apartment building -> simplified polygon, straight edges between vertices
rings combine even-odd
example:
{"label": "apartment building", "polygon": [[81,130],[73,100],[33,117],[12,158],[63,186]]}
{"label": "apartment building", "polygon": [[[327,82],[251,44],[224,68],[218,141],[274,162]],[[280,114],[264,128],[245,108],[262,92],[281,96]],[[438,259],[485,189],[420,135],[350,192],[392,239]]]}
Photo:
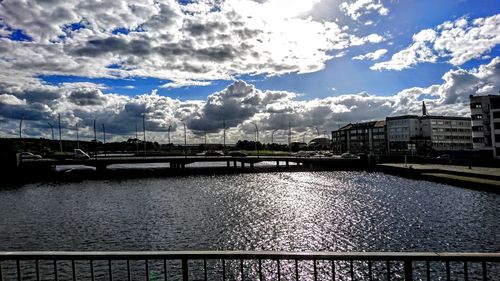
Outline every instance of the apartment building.
{"label": "apartment building", "polygon": [[332,131],[332,148],[334,153],[340,154],[346,152],[357,153],[376,154],[381,155],[386,153],[386,139],[385,120],[381,120],[379,121],[375,121],[360,123],[351,123],[344,126],[335,131]]}
{"label": "apartment building", "polygon": [[395,116],[386,118],[387,130],[388,149],[389,153],[400,153],[407,154],[411,153],[428,154],[433,151],[440,151],[463,150],[472,149],[471,119],[467,117],[443,116],[438,116],[428,115],[424,103],[422,109],[422,116],[414,115]]}
{"label": "apartment building", "polygon": [[470,104],[472,124],[472,134],[473,146],[475,150],[490,151],[495,159],[500,159],[500,95],[475,96],[471,95],[470,98]]}

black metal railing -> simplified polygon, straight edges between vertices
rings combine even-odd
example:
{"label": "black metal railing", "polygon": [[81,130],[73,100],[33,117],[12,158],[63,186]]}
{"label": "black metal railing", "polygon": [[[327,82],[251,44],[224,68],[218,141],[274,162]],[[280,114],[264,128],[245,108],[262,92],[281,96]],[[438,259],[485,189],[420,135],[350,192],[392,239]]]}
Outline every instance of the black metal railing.
{"label": "black metal railing", "polygon": [[20,280],[93,280],[144,280],[148,281],[173,280],[385,280],[500,280],[500,253],[439,253],[385,252],[358,253],[316,252],[299,253],[254,251],[174,251],[160,252],[156,251],[146,252],[0,252],[0,281]]}

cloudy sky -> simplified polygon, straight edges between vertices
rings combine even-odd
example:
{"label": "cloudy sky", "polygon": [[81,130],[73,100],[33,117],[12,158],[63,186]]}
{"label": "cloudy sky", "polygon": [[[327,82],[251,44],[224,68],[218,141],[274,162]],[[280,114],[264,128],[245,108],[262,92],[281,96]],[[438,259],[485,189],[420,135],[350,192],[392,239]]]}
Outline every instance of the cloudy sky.
{"label": "cloudy sky", "polygon": [[18,137],[19,120],[24,117],[23,136],[50,138],[49,122],[55,125],[60,113],[64,138],[74,138],[77,123],[83,139],[93,139],[93,122],[106,125],[108,138],[125,139],[135,136],[136,125],[141,130],[144,113],[149,139],[164,142],[170,125],[174,142],[181,142],[184,122],[189,130],[189,143],[202,143],[205,130],[210,142],[221,142],[224,120],[230,141],[253,138],[256,123],[259,127],[261,141],[269,141],[272,130],[278,142],[287,142],[285,130],[291,124],[295,140],[310,139],[319,132],[330,131],[345,123],[381,119],[391,115],[418,113],[423,99],[431,114],[469,116],[468,100],[470,94],[498,94],[500,89],[500,6],[497,0],[346,0],[135,0],[0,0],[0,137]]}

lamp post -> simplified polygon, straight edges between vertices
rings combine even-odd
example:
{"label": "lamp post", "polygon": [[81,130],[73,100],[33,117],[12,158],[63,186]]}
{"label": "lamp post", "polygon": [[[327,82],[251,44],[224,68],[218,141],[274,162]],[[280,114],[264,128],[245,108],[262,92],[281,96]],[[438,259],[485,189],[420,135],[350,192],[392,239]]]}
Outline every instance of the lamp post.
{"label": "lamp post", "polygon": [[95,158],[97,161],[97,144],[98,146],[97,140],[96,125],[96,119],[94,119],[93,124],[94,133],[95,147]]}
{"label": "lamp post", "polygon": [[21,153],[23,149],[22,148],[22,125],[24,118],[24,116],[22,116],[20,121],[19,130],[19,137],[20,141]]}
{"label": "lamp post", "polygon": [[19,139],[22,139],[22,125],[24,118],[24,116],[22,116],[20,121],[19,130]]}
{"label": "lamp post", "polygon": [[319,127],[315,127],[315,128],[317,132],[317,136],[319,137],[320,136],[320,132],[318,128]]}
{"label": "lamp post", "polygon": [[291,123],[289,120],[288,125],[288,141],[289,153],[291,153],[291,136],[292,138],[291,131]]}
{"label": "lamp post", "polygon": [[80,148],[79,145],[79,135],[78,128],[78,124],[77,122],[75,126],[76,128],[76,134],[77,142],[77,146],[78,150]]}
{"label": "lamp post", "polygon": [[59,130],[60,146],[60,152],[62,155],[62,139],[61,124],[61,118],[59,113],[58,115],[58,124]]}
{"label": "lamp post", "polygon": [[259,152],[257,146],[258,141],[259,137],[259,133],[257,124],[255,123],[253,123],[255,127],[256,131],[255,147],[255,149],[257,153],[257,157],[259,158]]}
{"label": "lamp post", "polygon": [[277,130],[278,132],[278,129],[276,129],[272,131],[271,136],[271,146],[273,146],[274,142],[274,134]]}
{"label": "lamp post", "polygon": [[49,126],[51,130],[52,140],[54,140],[54,134],[53,125],[51,123],[47,122],[47,123]]}
{"label": "lamp post", "polygon": [[204,140],[205,150],[207,150],[207,133],[205,128],[204,133]]}
{"label": "lamp post", "polygon": [[147,150],[146,152],[147,147],[146,142],[146,136],[145,119],[145,113],[140,114],[142,115],[143,127],[143,133],[144,149],[144,156],[148,155],[147,154]]}
{"label": "lamp post", "polygon": [[103,134],[103,140],[104,152],[105,156],[107,156],[106,143],[106,135],[105,126],[103,122],[102,126]]}
{"label": "lamp post", "polygon": [[140,155],[139,154],[138,141],[138,126],[136,122],[135,127],[136,131],[135,136],[136,152],[136,156]]}
{"label": "lamp post", "polygon": [[224,119],[223,121],[223,150],[225,150],[226,146],[226,124]]}
{"label": "lamp post", "polygon": [[168,128],[168,144],[170,148],[171,139],[170,141],[170,139],[171,125],[169,125]]}
{"label": "lamp post", "polygon": [[187,157],[187,133],[186,126],[185,122],[183,122],[184,132],[184,153],[186,159]]}

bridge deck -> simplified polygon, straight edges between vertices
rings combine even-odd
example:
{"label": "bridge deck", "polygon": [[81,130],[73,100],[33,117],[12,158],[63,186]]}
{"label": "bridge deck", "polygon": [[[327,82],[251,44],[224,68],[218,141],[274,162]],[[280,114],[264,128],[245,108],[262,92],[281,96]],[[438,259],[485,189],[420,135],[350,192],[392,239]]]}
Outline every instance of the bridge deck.
{"label": "bridge deck", "polygon": [[339,157],[306,157],[284,156],[251,156],[243,157],[221,156],[151,156],[145,157],[129,156],[127,157],[100,157],[88,159],[36,159],[23,160],[20,165],[34,167],[32,166],[76,165],[99,166],[104,166],[116,164],[151,163],[170,163],[187,164],[199,162],[225,162],[256,163],[266,161],[278,162],[276,161],[299,163],[320,163],[324,164],[331,163],[355,163],[360,161],[360,159],[347,159]]}

